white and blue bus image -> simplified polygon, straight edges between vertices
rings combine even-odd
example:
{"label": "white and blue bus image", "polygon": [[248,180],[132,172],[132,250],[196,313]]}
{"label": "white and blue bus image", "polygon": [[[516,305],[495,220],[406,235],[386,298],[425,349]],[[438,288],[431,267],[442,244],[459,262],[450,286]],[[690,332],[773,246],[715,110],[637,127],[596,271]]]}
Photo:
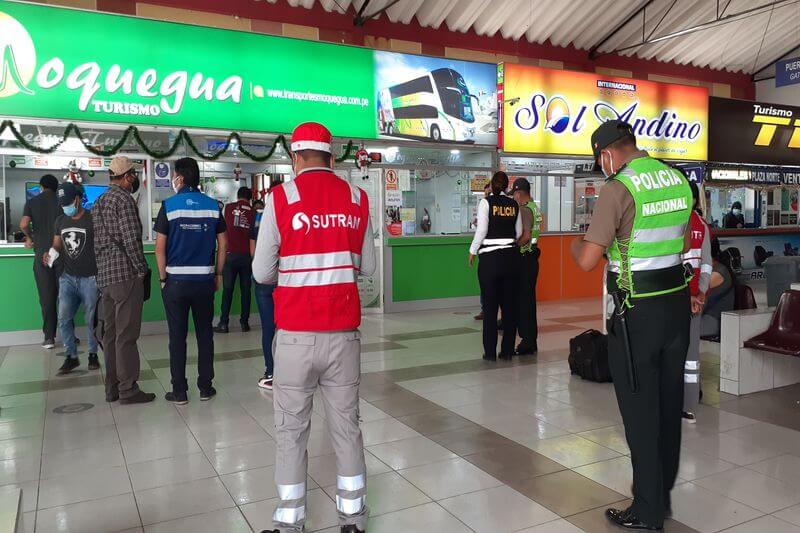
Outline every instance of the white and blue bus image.
{"label": "white and blue bus image", "polygon": [[423,138],[435,141],[446,141],[470,143],[476,142],[476,119],[472,103],[473,99],[478,101],[478,97],[470,93],[463,76],[458,72],[450,68],[440,68],[429,72],[424,76],[380,90],[377,99],[379,130],[382,135],[404,137]]}

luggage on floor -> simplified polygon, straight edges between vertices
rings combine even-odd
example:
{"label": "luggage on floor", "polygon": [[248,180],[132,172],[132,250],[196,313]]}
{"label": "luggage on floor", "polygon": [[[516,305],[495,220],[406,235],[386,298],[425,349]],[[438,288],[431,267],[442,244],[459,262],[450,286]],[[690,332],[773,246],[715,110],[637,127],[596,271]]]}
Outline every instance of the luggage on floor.
{"label": "luggage on floor", "polygon": [[607,336],[596,330],[590,329],[571,339],[569,343],[570,349],[568,361],[571,373],[579,375],[582,379],[597,382],[611,382],[612,380],[609,368],[608,357]]}

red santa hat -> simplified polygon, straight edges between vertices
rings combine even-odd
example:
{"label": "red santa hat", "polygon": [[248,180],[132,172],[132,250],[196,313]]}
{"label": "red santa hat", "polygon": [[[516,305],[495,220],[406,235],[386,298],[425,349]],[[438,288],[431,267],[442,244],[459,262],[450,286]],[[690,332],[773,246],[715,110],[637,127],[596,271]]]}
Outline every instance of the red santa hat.
{"label": "red santa hat", "polygon": [[292,134],[291,143],[291,150],[294,152],[304,150],[314,150],[331,153],[331,144],[332,136],[330,132],[324,125],[314,122],[307,122],[297,126]]}

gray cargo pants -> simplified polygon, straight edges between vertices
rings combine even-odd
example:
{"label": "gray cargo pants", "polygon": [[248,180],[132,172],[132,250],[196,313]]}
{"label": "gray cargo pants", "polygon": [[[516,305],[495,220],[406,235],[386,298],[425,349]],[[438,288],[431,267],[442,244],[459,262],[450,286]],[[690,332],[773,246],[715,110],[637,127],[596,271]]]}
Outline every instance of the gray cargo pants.
{"label": "gray cargo pants", "polygon": [[274,401],[277,453],[275,479],[280,500],[273,516],[275,527],[282,533],[302,533],[305,520],[306,486],[308,459],[307,446],[314,393],[319,385],[324,403],[327,425],[337,460],[337,487],[336,504],[341,526],[354,524],[361,530],[366,530],[368,514],[366,506],[366,471],[363,448],[363,441],[358,418],[358,390],[360,382],[360,335],[358,331],[334,332],[292,332],[280,330],[276,334],[274,355],[275,365]]}
{"label": "gray cargo pants", "polygon": [[695,413],[699,404],[700,380],[700,342],[702,315],[692,315],[690,325],[689,347],[687,353],[684,372],[684,394],[683,411]]}

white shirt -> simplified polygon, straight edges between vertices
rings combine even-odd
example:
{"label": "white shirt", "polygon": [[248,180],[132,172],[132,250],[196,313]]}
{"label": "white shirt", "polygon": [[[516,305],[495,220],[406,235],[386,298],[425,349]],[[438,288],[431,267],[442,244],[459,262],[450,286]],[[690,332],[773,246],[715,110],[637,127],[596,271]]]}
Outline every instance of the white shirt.
{"label": "white shirt", "polygon": [[[478,255],[479,249],[485,238],[488,232],[489,214],[489,201],[485,198],[480,200],[477,211],[477,227],[470,249],[470,255]],[[516,240],[521,237],[523,229],[522,224],[521,214],[519,211],[515,223]]]}

